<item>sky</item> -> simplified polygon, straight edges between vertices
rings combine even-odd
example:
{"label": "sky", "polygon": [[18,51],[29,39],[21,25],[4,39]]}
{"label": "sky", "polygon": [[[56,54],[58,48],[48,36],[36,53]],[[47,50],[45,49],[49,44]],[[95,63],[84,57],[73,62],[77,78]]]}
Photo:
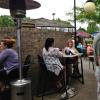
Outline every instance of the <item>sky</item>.
{"label": "sky", "polygon": [[[52,13],[56,13],[55,14],[54,18],[57,19],[55,18],[60,18],[62,20],[66,20],[67,19],[66,12],[70,12],[72,9],[74,5],[74,0],[34,0],[40,3],[41,5],[42,6],[37,9],[31,10],[26,11],[26,17],[34,18],[35,19],[40,18],[53,19],[53,17]],[[87,0],[76,0],[76,6],[78,6],[83,7],[85,3]],[[10,15],[9,10],[7,10],[0,8],[0,15]]]}
{"label": "sky", "polygon": [[[53,17],[52,13],[55,13],[55,18],[59,18],[63,20],[66,20],[66,15],[65,17],[66,12],[70,12],[70,10],[72,10],[74,4],[74,0],[38,0],[36,1],[40,2],[41,6],[40,8],[34,10],[28,11],[27,12],[27,16],[31,16],[33,18],[42,17],[50,19],[53,19]],[[83,6],[87,0],[76,0],[76,6]]]}
{"label": "sky", "polygon": [[[49,19],[53,19],[53,17],[52,13],[55,13],[55,18],[59,18],[63,20],[66,20],[66,15],[65,17],[66,12],[70,12],[70,10],[72,10],[74,4],[74,0],[35,0],[41,4],[41,5],[42,6],[37,9],[32,10],[28,10],[26,13],[26,16],[32,18],[41,18],[41,17]],[[79,7],[83,6],[86,1],[87,0],[76,0],[76,6],[81,6]],[[10,15],[9,10],[5,10],[1,8],[0,9],[0,15]]]}

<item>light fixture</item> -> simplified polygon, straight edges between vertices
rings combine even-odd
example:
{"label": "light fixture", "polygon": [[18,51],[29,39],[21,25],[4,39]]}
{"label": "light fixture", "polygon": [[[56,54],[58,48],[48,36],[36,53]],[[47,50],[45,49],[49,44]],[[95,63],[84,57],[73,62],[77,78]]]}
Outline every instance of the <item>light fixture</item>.
{"label": "light fixture", "polygon": [[95,3],[91,0],[87,0],[84,6],[84,8],[85,12],[89,13],[93,13],[94,12],[96,8]]}

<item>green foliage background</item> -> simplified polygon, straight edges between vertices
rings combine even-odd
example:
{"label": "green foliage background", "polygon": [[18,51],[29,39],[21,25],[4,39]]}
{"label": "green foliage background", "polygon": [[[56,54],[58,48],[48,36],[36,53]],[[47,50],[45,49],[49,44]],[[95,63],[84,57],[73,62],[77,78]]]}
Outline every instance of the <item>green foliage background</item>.
{"label": "green foliage background", "polygon": [[[6,15],[2,15],[4,16],[0,16],[0,27],[14,27],[16,23],[17,23],[15,19],[10,16]],[[29,20],[31,18],[28,17],[26,17],[22,19],[22,21],[26,21],[25,22]]]}
{"label": "green foliage background", "polygon": [[[83,7],[76,7],[76,13],[75,11],[76,15],[76,21],[82,24],[85,23],[89,24],[88,25],[87,29],[86,30],[87,32],[91,34],[92,33],[98,31],[100,31],[100,24],[99,26],[100,22],[100,0],[93,0],[94,4],[95,2],[96,8],[95,12],[91,13],[89,13],[85,12]],[[66,16],[70,16],[71,17],[67,20],[70,22],[73,22],[74,16],[74,11],[72,8],[72,12],[70,12],[66,13]]]}

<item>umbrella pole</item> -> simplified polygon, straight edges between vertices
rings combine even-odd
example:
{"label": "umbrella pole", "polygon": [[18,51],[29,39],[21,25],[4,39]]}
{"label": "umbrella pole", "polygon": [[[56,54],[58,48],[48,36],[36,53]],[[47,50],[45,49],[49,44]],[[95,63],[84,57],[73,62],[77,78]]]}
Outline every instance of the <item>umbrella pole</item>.
{"label": "umbrella pole", "polygon": [[22,64],[21,51],[21,18],[16,18],[17,20],[16,30],[17,42],[17,50],[18,54],[19,68],[19,77],[20,81],[22,78]]}

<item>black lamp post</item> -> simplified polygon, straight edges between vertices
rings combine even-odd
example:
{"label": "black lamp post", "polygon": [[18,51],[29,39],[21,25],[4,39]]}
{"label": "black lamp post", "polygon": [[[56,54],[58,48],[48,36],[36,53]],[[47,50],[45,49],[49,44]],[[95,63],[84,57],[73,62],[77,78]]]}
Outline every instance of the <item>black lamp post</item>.
{"label": "black lamp post", "polygon": [[77,35],[76,26],[76,0],[74,0],[74,34],[75,46],[76,48],[76,33]]}
{"label": "black lamp post", "polygon": [[55,14],[57,13],[52,13],[53,17],[53,21],[55,18]]}

